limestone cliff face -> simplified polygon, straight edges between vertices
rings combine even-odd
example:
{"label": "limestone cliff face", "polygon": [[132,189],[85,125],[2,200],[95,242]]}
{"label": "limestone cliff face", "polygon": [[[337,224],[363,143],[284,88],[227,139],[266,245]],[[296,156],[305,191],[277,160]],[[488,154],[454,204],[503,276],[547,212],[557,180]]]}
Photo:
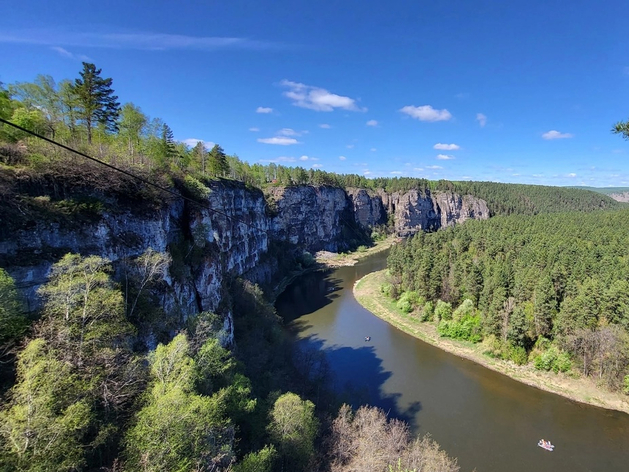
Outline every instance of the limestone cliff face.
{"label": "limestone cliff face", "polygon": [[[51,265],[68,252],[99,255],[112,261],[115,268],[126,258],[137,257],[150,248],[160,252],[170,252],[174,261],[165,277],[165,285],[157,293],[166,312],[183,320],[200,312],[219,310],[226,281],[237,275],[258,282],[269,281],[278,264],[260,264],[273,241],[281,241],[296,249],[313,252],[319,250],[338,251],[348,248],[347,240],[354,238],[359,229],[384,224],[392,214],[397,235],[408,236],[420,231],[434,230],[471,219],[487,219],[489,212],[485,202],[469,195],[463,196],[451,193],[421,194],[415,190],[390,194],[359,189],[344,190],[339,188],[303,186],[271,189],[266,199],[262,192],[234,182],[212,182],[207,200],[207,207],[194,207],[179,199],[162,204],[160,208],[142,213],[123,206],[111,205],[90,222],[66,224],[34,221],[29,229],[21,229],[0,241],[0,266],[8,270],[27,299],[31,310],[36,309],[40,303],[35,291],[46,281]],[[223,307],[224,326],[220,335],[223,344],[228,345],[233,341],[233,325],[231,313]],[[193,252],[198,255],[194,260],[187,257]]]}
{"label": "limestone cliff face", "polygon": [[352,202],[355,221],[363,227],[373,227],[387,223],[387,213],[384,208],[382,196],[370,191],[363,189],[352,188],[348,189],[347,193]]}
{"label": "limestone cliff face", "polygon": [[353,216],[349,200],[344,190],[339,188],[325,187],[300,186],[298,187],[276,188],[271,191],[271,197],[275,201],[277,214],[271,220],[271,225],[274,237],[280,240],[287,241],[310,251],[324,250],[335,251],[346,248],[347,244],[343,239],[342,229]]}

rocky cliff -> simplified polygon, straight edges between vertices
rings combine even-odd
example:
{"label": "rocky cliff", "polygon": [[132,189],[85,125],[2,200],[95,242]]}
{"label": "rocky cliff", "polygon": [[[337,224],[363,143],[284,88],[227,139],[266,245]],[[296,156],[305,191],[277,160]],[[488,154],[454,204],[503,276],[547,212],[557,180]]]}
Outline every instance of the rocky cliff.
{"label": "rocky cliff", "polygon": [[[229,344],[234,336],[230,310],[221,305],[226,281],[238,275],[261,283],[272,278],[278,265],[267,258],[270,245],[279,241],[288,251],[347,250],[351,239],[358,240],[371,228],[393,219],[395,232],[401,236],[452,225],[470,218],[485,219],[489,214],[485,202],[473,197],[446,193],[421,195],[417,191],[389,194],[358,189],[344,190],[339,188],[303,186],[271,189],[266,197],[262,192],[231,181],[210,182],[205,205],[197,206],[180,199],[174,199],[143,211],[101,193],[97,196],[104,202],[96,216],[82,221],[35,218],[0,237],[0,266],[8,270],[27,299],[31,310],[38,307],[37,288],[44,282],[53,263],[66,253],[95,254],[110,259],[115,267],[126,259],[137,257],[149,248],[162,252],[169,252],[173,261],[158,294],[165,311],[182,320],[201,311],[219,311],[224,320],[222,335],[224,344]],[[36,195],[34,199],[47,199],[49,195]]]}

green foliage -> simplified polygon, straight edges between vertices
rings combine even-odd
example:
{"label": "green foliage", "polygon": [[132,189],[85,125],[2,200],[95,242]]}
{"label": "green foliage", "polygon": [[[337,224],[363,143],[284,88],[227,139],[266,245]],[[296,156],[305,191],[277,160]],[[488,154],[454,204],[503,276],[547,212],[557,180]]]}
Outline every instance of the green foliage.
{"label": "green foliage", "polygon": [[117,122],[121,105],[116,101],[118,97],[114,95],[111,78],[104,79],[100,75],[102,69],[96,69],[94,64],[83,62],[83,69],[80,73],[81,78],[75,79],[72,90],[76,98],[76,102],[78,106],[78,118],[85,123],[87,131],[88,142],[91,143],[92,139],[92,129],[95,124],[101,124],[107,129],[113,131],[117,131],[118,127]]}
{"label": "green foliage", "polygon": [[380,286],[380,291],[385,295],[390,298],[392,298],[393,285],[389,283],[385,283]]}
{"label": "green foliage", "polygon": [[452,305],[449,303],[441,300],[437,300],[434,312],[436,320],[443,320],[447,321],[452,319]]}
{"label": "green foliage", "polygon": [[431,301],[427,301],[423,307],[423,311],[421,317],[421,321],[429,321],[433,320],[435,315],[434,312],[434,303]]}
{"label": "green foliage", "polygon": [[625,122],[621,122],[623,121],[618,122],[613,126],[612,131],[615,134],[620,134],[624,139],[629,140],[629,120]]}
{"label": "green foliage", "polygon": [[277,458],[277,452],[273,445],[265,446],[265,447],[258,451],[247,454],[240,463],[235,464],[232,468],[233,472],[273,472],[273,466]]}
{"label": "green foliage", "polygon": [[11,391],[8,408],[0,413],[0,435],[3,439],[2,444],[3,449],[0,455],[0,467],[4,466],[8,470],[42,471],[47,470],[71,471],[81,468],[85,463],[85,449],[82,443],[93,416],[89,400],[82,398],[87,386],[76,377],[67,363],[57,360],[55,354],[43,339],[37,339],[30,342],[19,355],[17,372],[18,381]]}
{"label": "green foliage", "polygon": [[515,346],[511,345],[509,348],[509,359],[518,365],[523,365],[527,364],[528,360],[528,355],[524,347],[520,346]]}
{"label": "green foliage", "polygon": [[456,309],[452,314],[452,319],[455,321],[460,321],[465,317],[469,317],[474,315],[475,310],[473,301],[469,299],[465,299]]}
{"label": "green foliage", "polygon": [[629,395],[629,375],[626,375],[623,380],[623,390],[622,388],[623,393]]}
{"label": "green foliage", "polygon": [[189,196],[195,199],[200,201],[207,200],[211,192],[212,191],[201,182],[197,179],[189,175],[186,175],[183,182],[185,189]]}
{"label": "green foliage", "polygon": [[481,341],[482,337],[480,333],[480,316],[476,316],[466,315],[458,321],[451,319],[442,319],[439,323],[437,328],[440,336],[470,341],[475,343]]}
{"label": "green foliage", "polygon": [[318,421],[314,415],[314,404],[307,400],[303,400],[296,394],[289,392],[282,395],[276,400],[270,413],[270,422],[268,426],[269,433],[286,464],[287,470],[304,470],[314,454],[314,443],[318,430]]}
{"label": "green foliage", "polygon": [[409,313],[413,310],[413,306],[411,300],[410,301],[408,292],[404,292],[400,297],[396,303],[397,308],[405,313]]}
{"label": "green foliage", "polygon": [[22,308],[13,279],[9,275],[4,269],[0,268],[0,353],[12,343],[20,338],[25,332],[28,326],[28,322],[23,313]]}
{"label": "green foliage", "polygon": [[534,358],[533,363],[536,369],[539,370],[558,372],[568,372],[572,366],[572,362],[568,353],[561,351],[554,346],[551,345],[549,348]]}
{"label": "green foliage", "polygon": [[176,471],[194,470],[203,464],[206,468],[211,464],[218,465],[231,463],[232,457],[233,430],[230,426],[225,414],[225,396],[221,393],[210,396],[205,396],[194,393],[195,363],[189,354],[189,345],[185,335],[179,334],[167,345],[160,345],[149,357],[151,377],[153,385],[147,397],[145,405],[136,415],[136,423],[128,432],[125,442],[129,470]]}

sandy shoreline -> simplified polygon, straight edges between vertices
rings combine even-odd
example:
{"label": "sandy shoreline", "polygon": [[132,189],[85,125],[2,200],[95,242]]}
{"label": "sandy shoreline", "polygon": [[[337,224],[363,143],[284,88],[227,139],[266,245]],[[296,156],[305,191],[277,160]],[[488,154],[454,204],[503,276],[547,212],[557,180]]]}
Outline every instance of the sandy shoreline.
{"label": "sandy shoreline", "polygon": [[597,386],[590,378],[574,378],[564,374],[536,371],[532,365],[519,366],[511,362],[489,357],[481,352],[481,346],[467,342],[441,338],[438,334],[434,323],[422,323],[397,309],[394,303],[380,292],[379,287],[384,282],[385,270],[369,274],[354,284],[354,296],[360,304],[375,315],[411,335],[448,352],[470,360],[528,385],[569,398],[575,401],[603,408],[621,411],[629,414],[629,397],[620,393],[609,392]]}

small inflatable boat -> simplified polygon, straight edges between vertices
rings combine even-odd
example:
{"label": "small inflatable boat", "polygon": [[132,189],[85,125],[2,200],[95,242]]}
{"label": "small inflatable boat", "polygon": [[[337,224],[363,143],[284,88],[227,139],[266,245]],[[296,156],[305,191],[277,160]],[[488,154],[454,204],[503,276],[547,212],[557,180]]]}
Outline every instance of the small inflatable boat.
{"label": "small inflatable boat", "polygon": [[553,451],[555,446],[550,443],[549,441],[545,442],[544,443],[541,439],[538,443],[538,446],[544,449],[552,452]]}
{"label": "small inflatable boat", "polygon": [[365,339],[365,341],[369,341],[371,340],[371,336],[367,336],[363,339]]}

